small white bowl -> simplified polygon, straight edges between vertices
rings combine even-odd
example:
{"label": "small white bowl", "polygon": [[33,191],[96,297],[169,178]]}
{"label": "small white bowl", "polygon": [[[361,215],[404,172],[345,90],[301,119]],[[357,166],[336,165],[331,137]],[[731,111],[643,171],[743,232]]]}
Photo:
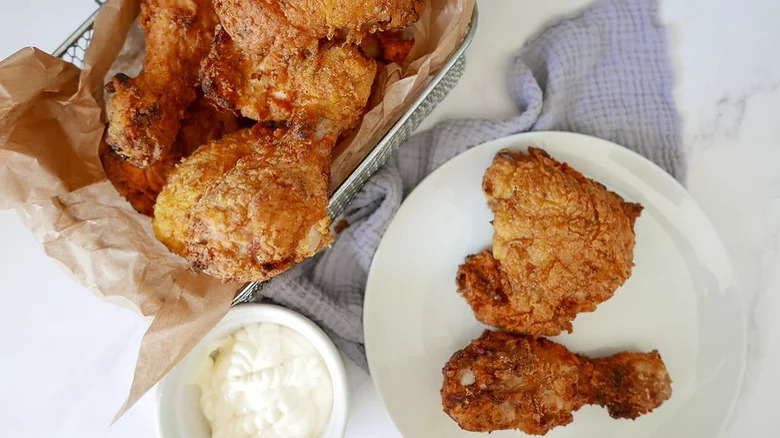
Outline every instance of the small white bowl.
{"label": "small white bowl", "polygon": [[210,352],[202,351],[217,340],[227,336],[247,325],[266,322],[284,325],[298,332],[305,338],[311,342],[321,355],[329,371],[333,386],[333,402],[330,420],[318,438],[340,438],[344,435],[348,413],[348,385],[343,362],[337,349],[329,337],[314,323],[300,314],[280,306],[256,303],[250,303],[233,307],[213,330],[207,334],[185,358],[164,377],[157,387],[158,411],[158,436],[162,438],[211,438],[210,428],[201,411],[199,402],[200,390],[192,381],[192,376],[199,365],[198,361]]}

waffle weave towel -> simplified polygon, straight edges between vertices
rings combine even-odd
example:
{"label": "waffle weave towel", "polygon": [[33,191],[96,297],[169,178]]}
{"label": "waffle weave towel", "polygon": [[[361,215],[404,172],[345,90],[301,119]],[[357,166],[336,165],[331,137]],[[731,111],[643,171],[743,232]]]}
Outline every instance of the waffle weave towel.
{"label": "waffle weave towel", "polygon": [[578,14],[552,24],[520,48],[507,73],[507,89],[518,108],[519,115],[505,120],[468,119],[446,121],[407,140],[385,166],[364,186],[342,216],[350,224],[339,236],[331,248],[270,282],[261,292],[264,297],[307,315],[326,330],[342,351],[362,367],[367,369],[363,343],[362,305],[367,276],[373,255],[383,233],[404,198],[425,176],[460,152],[490,140],[529,130],[553,130],[579,132],[610,140],[644,155],[681,181],[685,177],[681,143],[681,122],[672,97],[674,79],[665,28],[659,23],[657,0],[598,0]]}

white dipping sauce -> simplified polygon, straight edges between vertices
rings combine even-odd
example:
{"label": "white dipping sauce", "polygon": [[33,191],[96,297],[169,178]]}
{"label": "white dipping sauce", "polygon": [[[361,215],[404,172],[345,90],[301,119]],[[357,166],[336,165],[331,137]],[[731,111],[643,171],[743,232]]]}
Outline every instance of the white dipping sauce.
{"label": "white dipping sauce", "polygon": [[333,400],[333,389],[329,372],[320,354],[310,342],[297,332],[287,327],[271,323],[264,323],[247,326],[218,342],[210,356],[205,359],[196,382],[201,389],[201,408],[211,427],[213,438],[289,438],[317,437],[329,421]]}

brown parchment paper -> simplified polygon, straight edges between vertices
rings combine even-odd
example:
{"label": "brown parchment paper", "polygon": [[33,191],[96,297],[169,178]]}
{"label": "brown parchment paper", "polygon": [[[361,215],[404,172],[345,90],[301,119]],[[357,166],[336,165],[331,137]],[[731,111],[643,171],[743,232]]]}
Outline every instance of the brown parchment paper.
{"label": "brown parchment paper", "polygon": [[[186,261],[170,253],[153,235],[151,219],[136,212],[115,190],[103,172],[97,153],[105,127],[103,91],[106,75],[115,63],[137,71],[143,57],[143,41],[134,30],[127,36],[139,11],[139,0],[112,0],[100,9],[83,70],[34,48],[24,48],[0,63],[0,209],[15,209],[51,258],[83,285],[105,299],[127,301],[142,314],[154,318],[141,343],[138,360],[128,399],[117,414],[117,419],[172,368],[225,315],[240,284],[227,284],[190,270]],[[331,188],[337,188],[400,117],[447,60],[465,34],[476,0],[430,0],[420,21],[413,26],[416,41],[406,65],[391,64],[380,73],[378,86],[371,100],[373,106],[355,133],[335,148]]]}

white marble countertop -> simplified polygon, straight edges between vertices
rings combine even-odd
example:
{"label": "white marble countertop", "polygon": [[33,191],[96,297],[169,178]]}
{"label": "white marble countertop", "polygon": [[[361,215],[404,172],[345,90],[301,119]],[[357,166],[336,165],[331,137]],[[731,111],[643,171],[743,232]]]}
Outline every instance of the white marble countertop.
{"label": "white marble countertop", "polygon": [[[677,79],[675,97],[684,120],[684,135],[689,164],[687,187],[712,220],[731,253],[743,291],[748,323],[749,349],[743,389],[724,437],[780,437],[780,374],[771,370],[780,368],[780,296],[774,292],[780,285],[780,144],[780,120],[776,114],[780,101],[780,3],[774,0],[736,2],[725,0],[662,0],[662,19],[669,27]],[[155,436],[156,415],[153,392],[113,426],[108,423],[127,394],[139,343],[147,324],[131,312],[99,300],[64,274],[43,252],[12,211],[0,211],[0,326],[0,419],[4,436],[48,437],[61,436],[133,438]],[[498,117],[516,113],[504,89],[504,69],[511,53],[532,33],[553,18],[588,3],[584,0],[542,2],[531,0],[482,0],[480,26],[475,42],[469,50],[466,74],[461,81],[425,124],[452,117]],[[2,0],[0,59],[25,45],[34,45],[51,52],[96,6],[93,1]],[[384,411],[368,375],[350,363],[351,411],[347,437],[392,437],[399,436]]]}

